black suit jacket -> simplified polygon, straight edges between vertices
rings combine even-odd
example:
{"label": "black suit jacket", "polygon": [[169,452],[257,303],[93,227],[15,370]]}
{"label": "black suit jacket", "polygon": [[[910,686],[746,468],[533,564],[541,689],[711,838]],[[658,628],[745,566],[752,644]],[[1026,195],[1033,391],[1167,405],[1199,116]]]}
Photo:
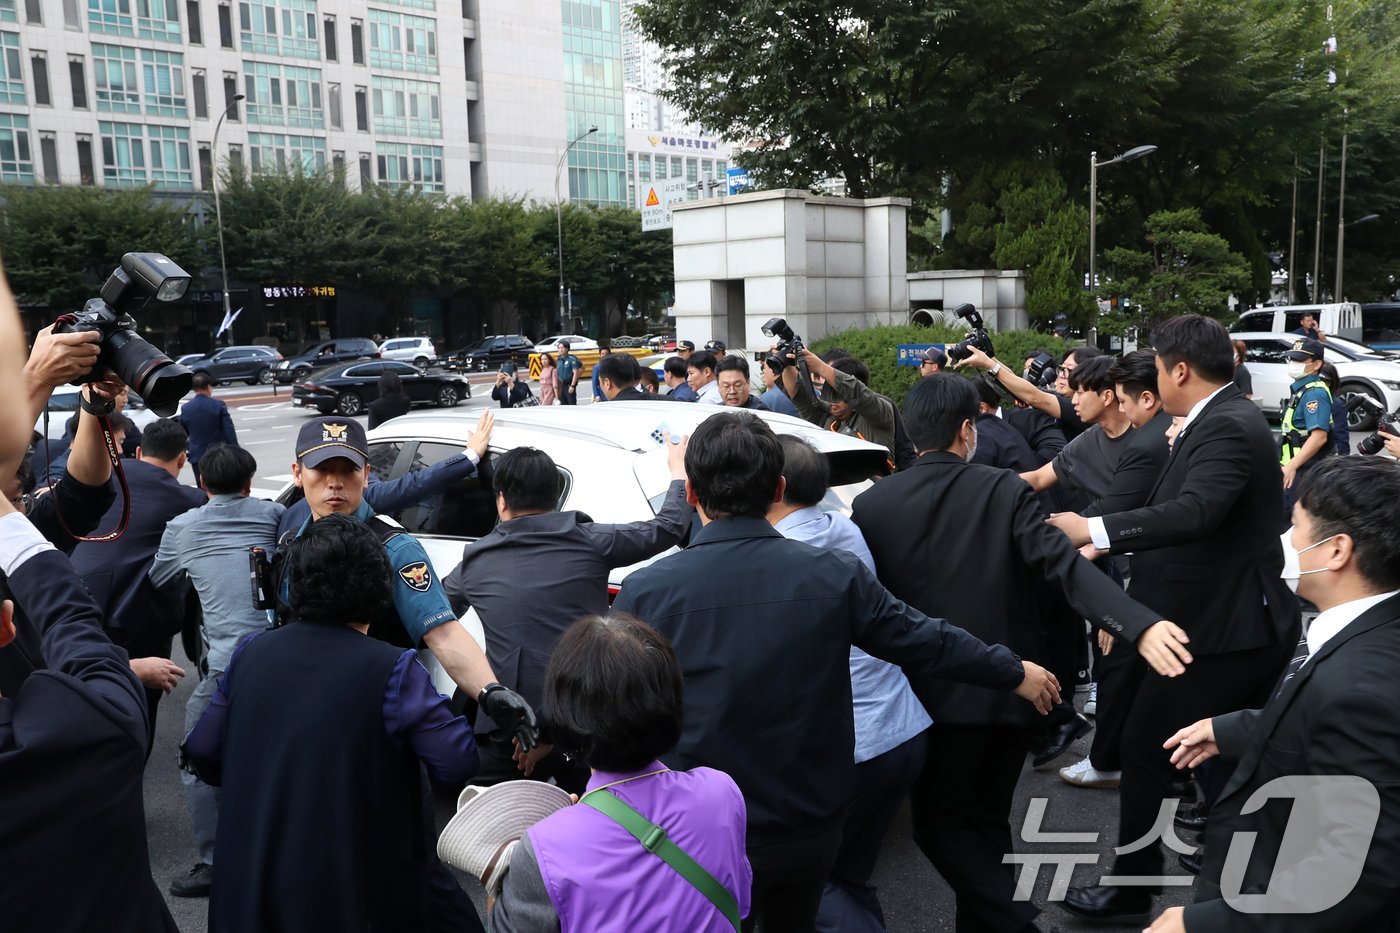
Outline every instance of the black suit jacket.
{"label": "black suit jacket", "polygon": [[[1221,389],[1177,440],[1163,472],[1144,507],[1103,517],[1112,553],[1133,553],[1132,596],[1156,608],[1188,633],[1192,654],[1216,654],[1297,642],[1300,622],[1297,600],[1280,578],[1283,562],[1278,515],[1282,512],[1282,483],[1275,442],[1261,411],[1231,384]],[[1136,639],[1141,632],[1127,629],[1127,638]]]}
{"label": "black suit jacket", "polygon": [[[208,500],[204,491],[181,484],[164,469],[142,461],[123,461],[131,502],[130,518],[125,532],[115,541],[100,543],[82,542],[73,550],[72,563],[103,613],[104,627],[112,638],[138,656],[161,649],[161,643],[179,631],[184,617],[182,594],[160,593],[146,576],[168,521]],[[122,506],[120,493],[98,527],[104,531],[115,526],[120,518]]]}
{"label": "black suit jacket", "polygon": [[647,621],[671,639],[684,674],[684,715],[681,740],[663,760],[674,768],[713,767],[730,774],[743,792],[748,811],[749,839],[779,836],[840,820],[849,801],[854,773],[854,739],[849,650],[852,644],[879,658],[901,665],[912,681],[937,678],[977,683],[1009,694],[1025,678],[1022,666],[1006,648],[989,646],[941,619],[931,618],[893,598],[855,555],[786,539],[762,518],[731,518],[711,522],[695,534],[688,548],[629,575],[613,606]]}
{"label": "black suit jacket", "polygon": [[[1247,710],[1214,718],[1214,732],[1224,763],[1234,765],[1233,776],[1210,812],[1203,869],[1196,885],[1197,902],[1186,909],[1186,925],[1194,933],[1222,931],[1392,931],[1400,928],[1400,898],[1395,881],[1396,864],[1400,864],[1400,715],[1400,596],[1393,596],[1365,612],[1327,642],[1262,710]],[[1271,781],[1289,775],[1347,775],[1366,779],[1379,793],[1380,812],[1357,884],[1337,906],[1316,913],[1276,915],[1240,913],[1220,898],[1219,886],[1227,852],[1245,843],[1236,833],[1258,833],[1240,890],[1245,894],[1270,893],[1271,897],[1307,897],[1323,866],[1338,868],[1337,851],[1354,828],[1329,818],[1314,819],[1303,796],[1291,805],[1281,799],[1244,813],[1253,794]],[[1286,829],[1295,838],[1314,841],[1302,860],[1277,864]]]}
{"label": "black suit jacket", "polygon": [[5,930],[150,932],[177,930],[152,879],[148,854],[142,783],[146,756],[147,710],[141,686],[129,668],[126,654],[101,633],[99,612],[62,555],[48,550],[25,561],[7,581],[18,604],[22,605],[31,624],[42,629],[42,646],[51,667],[30,675],[17,695],[0,698],[0,799],[3,803],[4,830],[0,832],[0,912]]}
{"label": "black suit jacket", "polygon": [[225,402],[196,392],[181,408],[178,419],[188,433],[188,457],[191,462],[198,463],[208,447],[216,443],[237,444],[236,433]]}
{"label": "black suit jacket", "polygon": [[[887,477],[856,498],[852,516],[869,545],[880,580],[895,596],[924,613],[944,618],[988,643],[1007,645],[1020,656],[1044,663],[1041,587],[1045,582],[1059,586],[1080,615],[1118,635],[1128,628],[1143,629],[1165,617],[1129,599],[1119,585],[1078,554],[1065,536],[1048,524],[1029,485],[1009,471],[968,463],[950,452],[926,452],[912,469]],[[1034,711],[1000,692],[941,680],[924,682],[910,679],[936,722],[972,724],[1029,724]]]}

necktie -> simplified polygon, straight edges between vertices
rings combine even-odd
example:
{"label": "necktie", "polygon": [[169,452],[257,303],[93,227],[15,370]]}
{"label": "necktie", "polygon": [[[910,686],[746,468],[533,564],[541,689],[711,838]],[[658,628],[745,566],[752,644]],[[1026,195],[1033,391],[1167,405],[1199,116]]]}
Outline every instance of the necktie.
{"label": "necktie", "polygon": [[1276,699],[1281,694],[1287,682],[1297,674],[1309,657],[1309,652],[1306,634],[1300,640],[1295,650],[1295,655],[1291,659],[1278,687],[1272,696]]}

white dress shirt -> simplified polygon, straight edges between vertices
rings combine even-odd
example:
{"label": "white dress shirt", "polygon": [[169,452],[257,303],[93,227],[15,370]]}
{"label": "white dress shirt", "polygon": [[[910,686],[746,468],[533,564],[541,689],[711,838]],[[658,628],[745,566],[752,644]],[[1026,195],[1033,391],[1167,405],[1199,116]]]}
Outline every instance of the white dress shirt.
{"label": "white dress shirt", "polygon": [[1386,593],[1365,597],[1340,604],[1324,611],[1315,618],[1309,627],[1307,634],[1308,661],[1329,641],[1372,607],[1400,593],[1400,589]]}
{"label": "white dress shirt", "polygon": [[[1233,383],[1226,383],[1196,403],[1188,413],[1176,437],[1175,443],[1179,443],[1186,430],[1204,409],[1220,392],[1233,385]],[[1088,519],[1088,527],[1094,546],[1101,550],[1109,550],[1111,542],[1102,516],[1096,516]]]}
{"label": "white dress shirt", "polygon": [[53,546],[21,513],[16,512],[0,517],[0,570],[8,577],[32,557],[45,550],[54,550]]}

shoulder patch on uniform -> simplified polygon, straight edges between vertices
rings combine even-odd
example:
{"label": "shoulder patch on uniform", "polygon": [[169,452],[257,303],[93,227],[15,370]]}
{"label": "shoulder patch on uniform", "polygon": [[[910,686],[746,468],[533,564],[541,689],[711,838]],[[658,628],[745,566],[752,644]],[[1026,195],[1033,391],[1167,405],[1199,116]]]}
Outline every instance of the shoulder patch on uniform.
{"label": "shoulder patch on uniform", "polygon": [[398,573],[407,585],[420,592],[427,592],[430,588],[432,580],[430,568],[425,561],[416,561],[399,568]]}
{"label": "shoulder patch on uniform", "polygon": [[1316,400],[1307,403],[1306,408],[1309,413],[1316,413],[1319,408],[1319,402]]}

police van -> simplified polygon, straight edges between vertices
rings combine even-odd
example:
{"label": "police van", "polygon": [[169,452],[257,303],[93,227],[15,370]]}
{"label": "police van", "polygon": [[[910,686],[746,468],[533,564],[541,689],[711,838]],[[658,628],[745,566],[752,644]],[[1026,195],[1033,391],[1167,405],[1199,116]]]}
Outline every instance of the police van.
{"label": "police van", "polygon": [[1322,334],[1339,336],[1358,341],[1363,341],[1363,317],[1361,305],[1353,301],[1329,304],[1291,305],[1260,308],[1244,312],[1236,322],[1229,328],[1231,332],[1261,332],[1290,333],[1297,330],[1303,317],[1310,314],[1315,317],[1318,328]]}

